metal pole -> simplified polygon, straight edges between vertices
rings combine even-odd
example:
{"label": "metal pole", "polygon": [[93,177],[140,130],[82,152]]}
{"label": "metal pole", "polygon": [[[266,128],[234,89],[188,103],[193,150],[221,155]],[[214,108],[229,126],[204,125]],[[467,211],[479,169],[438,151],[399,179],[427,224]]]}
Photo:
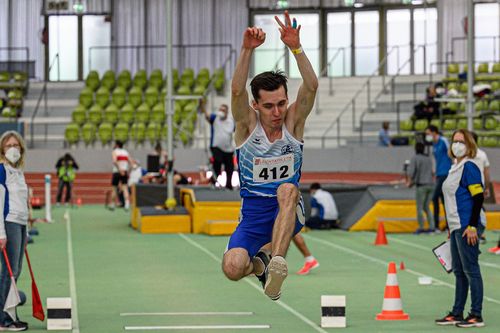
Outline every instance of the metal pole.
{"label": "metal pole", "polygon": [[165,107],[167,118],[167,124],[168,128],[167,135],[167,144],[168,164],[169,166],[167,176],[167,208],[171,210],[176,206],[174,195],[173,172],[173,163],[174,159],[173,152],[173,115],[174,111],[173,88],[172,61],[172,31],[173,27],[172,0],[166,0],[166,61],[167,85],[167,92],[166,96]]}
{"label": "metal pole", "polygon": [[473,94],[474,76],[474,60],[475,56],[474,43],[474,0],[468,0],[467,39],[468,66],[467,79],[468,86],[467,97],[467,116],[468,120],[467,125],[467,129],[472,132],[473,126],[474,104]]}

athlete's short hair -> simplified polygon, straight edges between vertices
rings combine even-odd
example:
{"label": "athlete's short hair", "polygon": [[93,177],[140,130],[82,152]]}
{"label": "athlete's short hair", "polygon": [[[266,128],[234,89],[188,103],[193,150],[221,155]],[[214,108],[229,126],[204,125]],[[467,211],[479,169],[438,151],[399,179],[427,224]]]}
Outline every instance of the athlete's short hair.
{"label": "athlete's short hair", "polygon": [[267,71],[260,74],[254,77],[250,83],[252,94],[255,101],[259,100],[260,96],[259,92],[261,89],[267,91],[274,91],[278,89],[283,86],[285,90],[285,94],[287,95],[287,78],[283,71],[278,70],[276,71]]}

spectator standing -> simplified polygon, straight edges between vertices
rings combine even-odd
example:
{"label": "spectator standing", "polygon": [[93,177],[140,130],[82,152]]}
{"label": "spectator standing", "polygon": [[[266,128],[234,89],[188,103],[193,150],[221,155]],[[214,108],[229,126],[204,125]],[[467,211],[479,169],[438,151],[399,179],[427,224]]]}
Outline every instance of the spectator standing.
{"label": "spectator standing", "polygon": [[123,193],[124,199],[124,207],[127,211],[130,205],[129,196],[128,186],[129,164],[130,160],[130,156],[127,150],[123,148],[123,143],[120,141],[116,141],[115,146],[112,152],[113,169],[112,178],[112,184],[113,190],[111,196],[111,203],[109,208],[114,211],[116,198],[119,194],[119,190]]}
{"label": "spectator standing", "polygon": [[425,212],[429,226],[428,232],[435,232],[435,225],[433,215],[430,209],[430,204],[434,190],[434,185],[432,169],[432,159],[424,153],[425,147],[424,143],[418,142],[415,146],[416,155],[412,158],[408,167],[408,178],[407,183],[408,187],[415,185],[416,187],[416,195],[417,217],[419,227],[416,232],[418,234],[425,232],[424,227],[424,212]]}
{"label": "spectator standing", "polygon": [[203,100],[200,105],[202,111],[205,115],[206,120],[210,122],[211,128],[210,150],[214,159],[213,166],[214,166],[215,180],[221,173],[222,165],[224,165],[224,169],[226,173],[226,189],[232,189],[232,175],[234,170],[233,157],[234,153],[233,136],[235,129],[235,123],[233,117],[227,114],[229,107],[225,104],[220,105],[218,112],[209,114],[205,107],[205,103]]}
{"label": "spectator standing", "polygon": [[[7,131],[0,138],[0,211],[4,213],[0,217],[0,251],[6,250],[7,255],[15,281],[19,278],[21,271],[24,251],[27,239],[27,225],[30,220],[28,202],[28,187],[25,181],[23,170],[25,158],[25,145],[21,136],[16,131]],[[0,331],[23,331],[28,329],[28,323],[17,320],[19,318],[11,318],[4,310],[11,284],[11,280],[3,254],[0,259],[1,263],[0,286]]]}
{"label": "spectator standing", "polygon": [[433,143],[433,152],[435,163],[435,186],[432,199],[434,212],[434,221],[438,228],[440,219],[439,214],[439,202],[440,198],[444,205],[444,199],[442,189],[442,184],[446,179],[452,163],[448,154],[449,144],[447,139],[440,134],[438,128],[433,125],[429,125],[425,131],[426,136],[425,137],[426,142]]}
{"label": "spectator standing", "polygon": [[389,134],[389,122],[385,121],[382,123],[382,127],[379,131],[378,138],[378,145],[384,147],[388,147],[392,146],[391,142],[391,138]]}
{"label": "spectator standing", "polygon": [[[450,151],[450,156],[456,159],[443,186],[446,214],[450,232],[450,246],[452,261],[452,268],[456,279],[454,304],[450,313],[442,319],[435,320],[437,325],[455,325],[459,327],[483,327],[484,323],[482,316],[483,290],[483,283],[479,263],[479,244],[478,237],[482,234],[484,227],[480,218],[480,214],[484,198],[481,172],[475,161],[477,147],[471,134],[467,130],[459,129],[452,134],[452,145]],[[463,319],[463,312],[470,288],[471,298],[471,310],[467,318]]]}
{"label": "spectator standing", "polygon": [[76,172],[79,168],[78,165],[72,156],[68,153],[67,153],[57,161],[56,166],[57,173],[59,181],[58,186],[58,190],[56,200],[56,204],[60,205],[64,188],[66,188],[65,204],[71,203],[72,185],[76,176]]}
{"label": "spectator standing", "polygon": [[310,193],[311,197],[310,201],[311,205],[311,216],[305,223],[306,226],[312,229],[328,229],[337,227],[338,211],[333,196],[329,192],[322,189],[320,183],[313,183],[310,187]]}

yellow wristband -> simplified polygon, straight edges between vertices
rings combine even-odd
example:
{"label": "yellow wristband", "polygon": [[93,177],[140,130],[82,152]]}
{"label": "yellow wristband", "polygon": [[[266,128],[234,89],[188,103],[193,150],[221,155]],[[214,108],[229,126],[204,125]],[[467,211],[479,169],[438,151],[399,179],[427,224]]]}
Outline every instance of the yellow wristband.
{"label": "yellow wristband", "polygon": [[469,229],[476,231],[476,227],[472,226],[469,225],[468,228]]}
{"label": "yellow wristband", "polygon": [[291,49],[291,52],[296,55],[297,54],[303,53],[303,50],[301,46],[299,48],[295,49]]}

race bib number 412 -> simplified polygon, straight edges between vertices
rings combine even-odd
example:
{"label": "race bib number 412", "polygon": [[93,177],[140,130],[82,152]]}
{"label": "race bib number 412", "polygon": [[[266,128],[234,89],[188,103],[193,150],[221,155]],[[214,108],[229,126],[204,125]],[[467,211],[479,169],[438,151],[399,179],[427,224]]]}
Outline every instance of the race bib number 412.
{"label": "race bib number 412", "polygon": [[263,158],[255,157],[253,161],[253,182],[266,183],[284,180],[291,178],[294,172],[294,154],[288,154],[283,156],[268,158]]}

